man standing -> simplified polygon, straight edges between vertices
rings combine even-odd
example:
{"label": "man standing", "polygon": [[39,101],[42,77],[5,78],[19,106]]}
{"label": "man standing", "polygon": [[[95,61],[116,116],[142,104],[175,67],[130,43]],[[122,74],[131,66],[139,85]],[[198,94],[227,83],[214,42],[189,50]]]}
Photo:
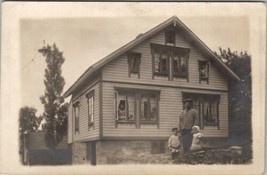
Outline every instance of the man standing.
{"label": "man standing", "polygon": [[178,129],[182,132],[182,139],[184,152],[187,152],[190,148],[192,142],[193,136],[191,132],[193,126],[199,126],[198,115],[197,117],[197,112],[196,110],[192,108],[192,99],[185,99],[184,101],[183,99],[184,107],[185,107],[183,111],[179,117],[180,122],[179,123]]}

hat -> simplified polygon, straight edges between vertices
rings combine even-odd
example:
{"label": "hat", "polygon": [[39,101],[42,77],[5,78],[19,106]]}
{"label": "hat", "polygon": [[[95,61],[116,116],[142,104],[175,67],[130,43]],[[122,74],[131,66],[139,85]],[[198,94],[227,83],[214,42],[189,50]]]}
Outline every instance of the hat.
{"label": "hat", "polygon": [[186,98],[188,99],[184,99],[183,102],[183,103],[188,102],[192,102],[192,99],[190,98]]}
{"label": "hat", "polygon": [[193,126],[192,129],[193,132],[200,131],[200,130],[199,126]]}

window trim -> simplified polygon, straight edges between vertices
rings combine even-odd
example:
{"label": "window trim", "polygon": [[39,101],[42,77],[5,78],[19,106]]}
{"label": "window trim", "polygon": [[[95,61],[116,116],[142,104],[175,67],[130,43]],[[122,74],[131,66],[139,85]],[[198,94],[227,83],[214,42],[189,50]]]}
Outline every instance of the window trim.
{"label": "window trim", "polygon": [[[172,82],[174,77],[177,78],[183,78],[187,80],[188,83],[189,81],[189,62],[190,48],[186,48],[173,46],[150,43],[151,52],[152,58],[152,79],[155,79],[155,76],[159,76],[168,77],[169,80],[172,79]],[[186,76],[182,76],[178,75],[179,76],[174,76],[173,68],[174,66],[174,56],[173,52],[179,50],[183,52],[186,52],[185,62],[186,64]],[[167,67],[167,74],[163,74],[155,72],[155,50],[165,50],[168,52]]]}
{"label": "window trim", "polygon": [[[128,76],[131,77],[131,74],[137,74],[139,79],[140,77],[140,70],[141,60],[142,54],[140,53],[133,52],[129,52],[127,53],[128,67]],[[131,63],[134,63],[130,60],[132,59],[137,61],[138,70],[137,71],[133,71],[132,68]]]}
{"label": "window trim", "polygon": [[[165,45],[176,46],[176,31],[174,30],[165,30]],[[169,42],[167,42],[167,38],[168,36],[166,35],[174,35],[174,42],[173,43]]]}
{"label": "window trim", "polygon": [[[160,90],[154,90],[142,89],[124,88],[118,87],[114,87],[114,111],[115,127],[117,128],[119,124],[133,124],[137,127],[135,128],[140,128],[141,125],[146,124],[150,124],[157,125],[158,129],[159,127],[159,117],[160,119],[159,112],[159,108],[160,94]],[[118,95],[120,90],[122,92],[120,93],[125,93],[134,94],[134,98],[135,102],[134,101],[135,107],[134,105],[135,119],[132,121],[119,121],[118,118],[118,108],[117,110],[118,102]],[[142,94],[144,94],[155,95],[156,99],[157,111],[157,120],[153,121],[141,121],[141,98]]]}
{"label": "window trim", "polygon": [[[118,125],[121,124],[134,124],[137,128],[137,121],[136,104],[136,95],[132,90],[126,89],[117,89],[117,87],[114,91],[114,97],[115,95],[114,101],[114,105],[115,113],[114,111],[115,123],[115,124],[116,129]],[[122,93],[125,93],[126,95],[126,106],[127,104],[127,99],[128,101],[127,94],[133,94],[134,98],[134,120],[130,121],[119,120],[118,111],[117,106],[118,108],[118,102],[119,90],[121,94]],[[125,106],[127,115],[128,115],[128,111],[127,108],[129,107]]]}
{"label": "window trim", "polygon": [[[210,67],[210,61],[202,61],[198,60],[198,64],[199,76],[199,83],[201,84],[202,81],[206,81],[207,83],[208,84],[209,84],[209,80],[210,74],[209,75]],[[207,66],[205,68],[207,72],[206,71],[207,77],[202,77],[201,74],[201,66],[203,65]]]}
{"label": "window trim", "polygon": [[[81,102],[77,101],[73,103],[74,118],[74,132],[75,134],[79,134],[80,132],[80,103]],[[78,118],[76,115],[76,108],[78,111]]]}
{"label": "window trim", "polygon": [[[94,107],[95,101],[94,90],[91,90],[90,92],[85,95],[87,99],[87,105],[88,121],[88,132],[92,126],[94,130],[95,128],[94,122],[95,120],[95,112]],[[89,100],[91,97],[93,101],[92,106],[93,110],[92,112],[92,116],[89,115],[90,111]],[[93,119],[93,122],[90,121]]]}
{"label": "window trim", "polygon": [[[188,82],[189,72],[189,60],[188,62],[189,58],[189,55],[190,49],[186,48],[173,47],[171,52],[172,54],[171,58],[172,62],[172,76],[175,78],[182,78],[187,79]],[[175,50],[176,52],[180,52],[180,51],[185,53],[186,54],[185,58],[186,68],[186,75],[184,76],[185,75],[181,75],[177,72],[175,75],[174,68],[174,54]],[[179,57],[179,63],[181,59]]]}
{"label": "window trim", "polygon": [[[220,130],[220,108],[221,94],[217,93],[210,93],[206,92],[208,93],[191,92],[185,92],[187,91],[183,92],[182,90],[182,99],[187,98],[189,97],[187,96],[198,96],[196,97],[199,99],[204,96],[205,99],[206,97],[206,99],[211,97],[212,96],[214,97],[212,98],[217,98],[216,101],[216,108],[217,114],[216,119],[217,117],[217,123],[215,124],[218,124],[211,127],[215,129]],[[198,112],[198,116],[200,125],[200,128],[203,130],[205,130],[205,128],[203,116],[201,116],[199,112],[200,108],[199,108],[197,112]],[[200,106],[200,102],[199,100],[197,105]],[[185,97],[186,95],[187,97]],[[193,97],[190,97],[191,98]]]}
{"label": "window trim", "polygon": [[[143,124],[157,124],[159,127],[159,94],[157,94],[152,92],[150,93],[140,93],[140,109],[139,107],[140,111],[140,125]],[[151,105],[150,100],[151,96],[154,96],[155,97],[156,107],[157,111],[156,109],[156,116],[157,116],[156,120],[142,120],[141,117],[141,101],[143,97],[148,97],[149,105],[149,112],[152,112],[150,111],[151,109]]]}

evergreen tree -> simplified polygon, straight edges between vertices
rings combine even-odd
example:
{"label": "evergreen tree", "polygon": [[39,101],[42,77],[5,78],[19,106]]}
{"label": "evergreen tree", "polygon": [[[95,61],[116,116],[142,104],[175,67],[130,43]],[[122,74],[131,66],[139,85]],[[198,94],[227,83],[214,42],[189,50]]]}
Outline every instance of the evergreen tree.
{"label": "evergreen tree", "polygon": [[57,115],[60,111],[61,107],[64,102],[64,99],[62,95],[63,88],[65,84],[65,81],[62,75],[62,70],[61,68],[64,61],[63,53],[59,51],[56,45],[55,44],[51,47],[50,45],[45,46],[37,51],[41,52],[45,58],[45,59],[47,66],[45,70],[45,78],[44,82],[45,86],[45,94],[39,98],[44,106],[44,116],[46,117],[47,123],[47,128],[45,138],[47,145],[50,149],[55,149],[56,146],[59,141],[59,136],[56,131],[57,123],[58,116]]}
{"label": "evergreen tree", "polygon": [[229,80],[229,108],[230,114],[229,118],[230,122],[230,133],[236,135],[241,135],[249,139],[251,138],[251,110],[252,106],[251,83],[251,56],[246,53],[248,52],[242,52],[238,53],[237,51],[232,52],[230,48],[226,49],[219,48],[220,53],[218,54],[215,52],[216,55],[220,57],[223,62],[240,78],[240,83],[233,80]]}

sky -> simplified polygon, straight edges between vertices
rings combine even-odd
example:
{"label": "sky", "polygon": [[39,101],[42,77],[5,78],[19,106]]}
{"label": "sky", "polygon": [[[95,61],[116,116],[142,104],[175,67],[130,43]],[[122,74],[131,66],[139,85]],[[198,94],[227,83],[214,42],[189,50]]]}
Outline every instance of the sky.
{"label": "sky", "polygon": [[[146,11],[149,7],[137,7],[125,7],[128,13],[127,15],[101,16],[72,17],[48,18],[24,18],[20,20],[20,60],[21,102],[21,106],[31,106],[37,109],[39,115],[43,112],[43,107],[39,99],[44,93],[45,88],[43,82],[44,79],[45,59],[37,50],[44,45],[56,43],[60,51],[62,51],[65,61],[62,67],[62,74],[65,80],[64,92],[72,85],[87,68],[107,55],[134,39],[138,34],[143,33],[158,25],[172,16],[175,15],[197,35],[204,43],[214,51],[218,51],[218,47],[229,48],[233,50],[250,52],[249,37],[250,37],[249,24],[249,18],[243,15],[227,16],[218,15],[216,10],[211,10],[210,14],[204,16],[200,15],[198,11],[193,11],[188,15],[181,15],[175,13],[175,9],[163,15],[160,15],[154,11],[150,13]],[[176,10],[181,9],[178,5]]]}

